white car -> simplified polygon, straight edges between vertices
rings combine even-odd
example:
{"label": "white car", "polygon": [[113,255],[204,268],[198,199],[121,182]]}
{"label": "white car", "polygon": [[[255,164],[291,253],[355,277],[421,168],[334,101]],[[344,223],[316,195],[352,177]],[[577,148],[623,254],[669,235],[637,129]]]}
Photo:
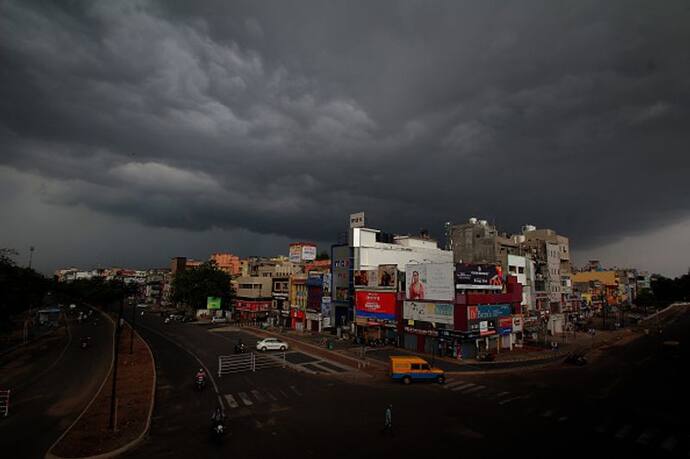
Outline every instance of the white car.
{"label": "white car", "polygon": [[227,319],[226,317],[218,316],[214,316],[213,318],[212,316],[211,322],[212,324],[221,323],[227,323]]}
{"label": "white car", "polygon": [[256,349],[263,352],[269,350],[277,350],[286,351],[288,348],[288,344],[276,338],[266,338],[257,342]]}

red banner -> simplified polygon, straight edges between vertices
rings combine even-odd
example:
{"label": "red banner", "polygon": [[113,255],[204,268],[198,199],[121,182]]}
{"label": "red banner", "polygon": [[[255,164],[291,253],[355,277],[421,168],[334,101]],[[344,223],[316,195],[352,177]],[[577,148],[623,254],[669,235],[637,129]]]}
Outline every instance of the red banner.
{"label": "red banner", "polygon": [[396,293],[392,292],[382,292],[356,291],[356,312],[358,316],[390,320],[395,320],[396,316]]}
{"label": "red banner", "polygon": [[254,312],[263,311],[267,311],[271,309],[272,301],[253,301],[239,300],[235,300],[235,309],[238,311],[245,311]]}

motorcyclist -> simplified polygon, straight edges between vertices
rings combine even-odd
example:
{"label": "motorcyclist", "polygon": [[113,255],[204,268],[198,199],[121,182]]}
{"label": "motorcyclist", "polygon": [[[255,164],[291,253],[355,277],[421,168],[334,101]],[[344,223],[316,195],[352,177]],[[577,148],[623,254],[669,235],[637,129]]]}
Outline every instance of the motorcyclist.
{"label": "motorcyclist", "polygon": [[241,339],[242,338],[238,339],[238,342],[235,347],[236,352],[242,352],[245,350],[245,346]]}
{"label": "motorcyclist", "polygon": [[196,374],[195,377],[196,380],[200,379],[205,382],[206,378],[206,373],[203,368],[200,368]]}

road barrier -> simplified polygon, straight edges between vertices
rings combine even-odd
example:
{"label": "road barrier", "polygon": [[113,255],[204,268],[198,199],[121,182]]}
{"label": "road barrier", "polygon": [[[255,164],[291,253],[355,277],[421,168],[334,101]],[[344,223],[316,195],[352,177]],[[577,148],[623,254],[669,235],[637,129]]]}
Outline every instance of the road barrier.
{"label": "road barrier", "polygon": [[3,417],[7,417],[9,412],[10,392],[10,390],[0,390],[0,413]]}
{"label": "road barrier", "polygon": [[222,355],[218,357],[218,376],[220,377],[224,375],[245,372],[254,372],[258,370],[269,368],[282,367],[286,367],[286,353],[282,352],[278,354],[258,354],[252,353],[229,355]]}

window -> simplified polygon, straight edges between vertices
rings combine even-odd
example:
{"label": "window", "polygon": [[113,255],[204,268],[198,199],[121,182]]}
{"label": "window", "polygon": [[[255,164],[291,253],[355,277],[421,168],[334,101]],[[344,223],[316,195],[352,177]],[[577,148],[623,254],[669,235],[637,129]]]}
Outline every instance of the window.
{"label": "window", "polygon": [[421,364],[421,369],[424,370],[430,370],[430,365],[428,364]]}
{"label": "window", "polygon": [[518,273],[523,274],[525,272],[525,268],[521,266],[519,266],[518,269]]}
{"label": "window", "polygon": [[420,370],[421,365],[417,363],[418,364],[411,364],[411,369],[414,370]]}
{"label": "window", "polygon": [[514,266],[510,266],[509,264],[509,272],[514,273],[516,272],[516,267]]}

